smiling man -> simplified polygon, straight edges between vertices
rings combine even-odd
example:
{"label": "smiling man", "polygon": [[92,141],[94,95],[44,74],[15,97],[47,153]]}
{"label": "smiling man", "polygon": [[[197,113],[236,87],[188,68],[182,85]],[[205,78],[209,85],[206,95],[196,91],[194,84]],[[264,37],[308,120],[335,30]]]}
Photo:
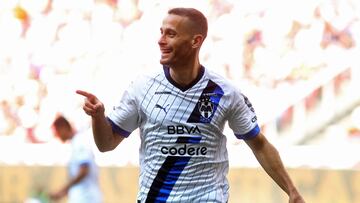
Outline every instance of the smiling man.
{"label": "smiling man", "polygon": [[76,92],[85,97],[84,112],[92,117],[92,126],[95,141],[100,151],[107,151],[115,149],[123,139],[129,136],[135,129],[139,128],[141,141],[140,152],[140,172],[138,202],[143,203],[159,202],[224,203],[228,201],[228,195],[229,187],[227,177],[229,165],[226,143],[226,136],[223,131],[227,122],[238,139],[243,139],[253,151],[256,158],[270,176],[289,196],[289,203],[304,203],[303,199],[294,185],[283,165],[277,150],[266,139],[258,125],[254,108],[246,96],[236,87],[219,75],[205,68],[199,61],[199,55],[200,49],[207,35],[208,26],[206,17],[198,10],[191,8],[174,8],[169,10],[163,21],[158,42],[161,53],[160,63],[162,68],[151,74],[142,76],[132,83],[124,93],[122,99],[109,114],[105,115],[105,109],[103,103],[93,94],[80,90]]}

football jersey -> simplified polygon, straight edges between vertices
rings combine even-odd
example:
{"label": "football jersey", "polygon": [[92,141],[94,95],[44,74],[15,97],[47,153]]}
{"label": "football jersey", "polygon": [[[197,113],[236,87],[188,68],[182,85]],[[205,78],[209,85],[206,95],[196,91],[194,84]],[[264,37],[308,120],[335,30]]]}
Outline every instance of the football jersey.
{"label": "football jersey", "polygon": [[89,172],[87,176],[78,183],[72,186],[69,190],[68,203],[102,203],[102,193],[100,189],[98,178],[98,167],[96,164],[94,155],[89,141],[92,136],[84,132],[75,134],[71,141],[71,146],[72,150],[70,159],[68,165],[68,170],[70,178],[72,179],[78,175],[81,166],[85,164],[89,166]]}
{"label": "football jersey", "polygon": [[179,86],[170,76],[169,68],[164,66],[162,70],[141,77],[131,83],[128,89],[124,93],[120,101],[108,115],[108,119],[112,126],[113,131],[126,136],[130,135],[135,129],[139,128],[141,141],[140,152],[140,169],[138,201],[142,203],[158,202],[185,203],[204,202],[209,203],[216,202],[223,203],[227,202],[229,186],[226,178],[229,166],[226,144],[226,136],[222,133],[226,124],[232,129],[236,137],[240,139],[250,139],[258,134],[260,130],[257,121],[255,111],[248,99],[236,87],[221,76],[202,66],[198,78],[186,87]]}

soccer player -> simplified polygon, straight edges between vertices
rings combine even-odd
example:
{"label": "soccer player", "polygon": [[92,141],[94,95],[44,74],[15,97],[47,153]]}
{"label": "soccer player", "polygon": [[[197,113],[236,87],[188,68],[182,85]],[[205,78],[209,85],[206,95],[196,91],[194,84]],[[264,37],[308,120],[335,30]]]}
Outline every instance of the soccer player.
{"label": "soccer player", "polygon": [[59,190],[54,192],[49,195],[52,200],[58,200],[68,195],[68,203],[102,203],[102,194],[99,186],[98,177],[98,168],[94,160],[94,157],[88,137],[86,133],[77,133],[68,120],[63,116],[58,116],[54,121],[52,126],[54,131],[55,135],[64,142],[70,141],[72,151],[70,159],[68,165],[68,169],[70,180]]}
{"label": "soccer player", "polygon": [[145,74],[133,82],[124,93],[121,100],[107,116],[104,105],[94,94],[78,89],[77,93],[85,97],[83,108],[86,114],[90,115],[92,119],[92,127],[95,141],[99,150],[103,152],[114,149],[136,129],[140,129],[141,144],[140,151],[140,169],[139,190],[137,198],[139,203],[164,202],[189,202],[224,203],[228,201],[229,184],[226,178],[229,166],[226,145],[226,138],[223,131],[227,121],[237,138],[243,139],[252,150],[260,164],[270,176],[288,195],[290,203],[304,203],[303,199],[288,174],[276,149],[267,140],[258,126],[255,111],[248,98],[237,88],[220,76],[206,68],[199,62],[199,51],[207,35],[208,26],[206,17],[198,10],[191,8],[174,8],[169,10],[162,23],[160,30],[161,34],[158,42],[161,53],[160,61],[162,68],[151,74]]}

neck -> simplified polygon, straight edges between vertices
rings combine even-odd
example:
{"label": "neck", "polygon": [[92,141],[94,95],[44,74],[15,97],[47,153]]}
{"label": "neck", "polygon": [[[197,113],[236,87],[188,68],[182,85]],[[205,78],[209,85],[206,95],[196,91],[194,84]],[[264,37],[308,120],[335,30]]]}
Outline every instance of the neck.
{"label": "neck", "polygon": [[178,66],[170,67],[170,75],[173,80],[177,83],[182,86],[186,86],[188,85],[195,80],[200,72],[200,68],[201,66],[198,60],[197,59],[194,63],[181,66]]}

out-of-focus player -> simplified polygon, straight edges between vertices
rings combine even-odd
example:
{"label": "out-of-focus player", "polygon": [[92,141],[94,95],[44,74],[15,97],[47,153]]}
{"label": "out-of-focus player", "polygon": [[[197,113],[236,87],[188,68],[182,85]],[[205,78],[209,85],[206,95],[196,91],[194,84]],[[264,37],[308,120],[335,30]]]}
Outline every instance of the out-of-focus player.
{"label": "out-of-focus player", "polygon": [[51,200],[58,200],[68,195],[68,203],[102,203],[102,195],[98,180],[98,168],[95,162],[93,152],[90,143],[91,138],[88,134],[76,131],[68,120],[63,116],[58,116],[54,121],[52,126],[53,126],[54,133],[58,138],[64,142],[70,141],[71,147],[71,156],[68,165],[69,181],[58,190],[49,194]]}

